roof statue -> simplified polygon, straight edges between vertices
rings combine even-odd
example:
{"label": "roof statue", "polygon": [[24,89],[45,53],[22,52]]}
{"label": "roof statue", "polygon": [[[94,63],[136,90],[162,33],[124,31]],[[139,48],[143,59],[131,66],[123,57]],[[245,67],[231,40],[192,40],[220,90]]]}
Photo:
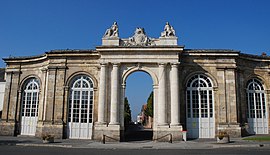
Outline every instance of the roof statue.
{"label": "roof statue", "polygon": [[135,29],[134,34],[132,37],[126,38],[119,38],[117,21],[116,23],[115,21],[112,26],[106,30],[106,31],[102,39],[102,45],[105,46],[143,46],[141,47],[150,46],[176,46],[177,44],[177,40],[178,38],[176,37],[174,28],[167,21],[164,30],[159,38],[151,38],[147,36],[144,28],[138,27]]}
{"label": "roof statue", "polygon": [[170,22],[166,22],[166,24],[164,28],[164,30],[165,31],[161,32],[161,37],[175,37],[175,31],[173,27],[168,23]]}
{"label": "roof statue", "polygon": [[113,38],[118,37],[119,33],[118,32],[118,27],[117,22],[114,22],[112,26],[106,30],[105,34],[104,34],[103,38]]}

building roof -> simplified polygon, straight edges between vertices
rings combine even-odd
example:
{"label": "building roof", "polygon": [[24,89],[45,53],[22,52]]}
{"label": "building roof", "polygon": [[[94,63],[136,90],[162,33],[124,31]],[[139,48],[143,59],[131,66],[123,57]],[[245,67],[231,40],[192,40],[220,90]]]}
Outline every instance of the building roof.
{"label": "building roof", "polygon": [[5,82],[5,68],[0,68],[0,82]]}
{"label": "building roof", "polygon": [[62,49],[58,50],[53,50],[46,52],[43,54],[31,56],[14,56],[16,57],[10,56],[11,57],[1,58],[5,61],[10,60],[20,60],[35,59],[45,57],[50,54],[61,54],[76,53],[90,53],[95,52],[95,50],[89,49]]}

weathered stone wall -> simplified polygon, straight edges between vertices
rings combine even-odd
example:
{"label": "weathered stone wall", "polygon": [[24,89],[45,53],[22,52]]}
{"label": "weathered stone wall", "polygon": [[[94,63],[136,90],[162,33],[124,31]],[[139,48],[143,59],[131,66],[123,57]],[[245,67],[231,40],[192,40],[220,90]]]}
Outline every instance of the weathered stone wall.
{"label": "weathered stone wall", "polygon": [[235,130],[237,134],[235,134],[238,138],[241,134],[241,129],[238,124],[237,119],[237,113],[236,90],[236,78],[235,80],[236,72],[236,63],[235,56],[238,53],[234,51],[223,51],[224,53],[229,52],[224,56],[218,56],[220,53],[220,51],[210,50],[206,51],[196,50],[191,50],[189,51],[185,51],[180,57],[180,76],[179,74],[181,89],[180,87],[181,97],[181,121],[185,129],[186,129],[186,92],[186,85],[189,78],[196,74],[204,74],[209,77],[210,77],[213,83],[214,95],[214,109],[215,123],[215,127],[216,135],[221,129],[222,131],[225,124],[229,130]]}
{"label": "weathered stone wall", "polygon": [[25,82],[28,79],[33,77],[38,79],[40,83],[39,104],[38,122],[36,132],[36,136],[40,137],[44,134],[50,134],[58,138],[66,137],[67,111],[68,105],[69,86],[68,79],[72,79],[75,74],[85,74],[91,77],[94,83],[94,112],[93,125],[97,118],[97,98],[98,84],[97,79],[99,79],[99,67],[98,60],[99,56],[91,51],[87,51],[80,57],[78,57],[80,54],[69,55],[65,57],[61,52],[56,54],[53,52],[48,54],[48,56],[53,55],[49,58],[42,61],[33,59],[32,61],[24,63],[22,62],[18,65],[19,60],[15,63],[8,63],[7,70],[7,81],[5,95],[5,100],[2,118],[0,126],[1,130],[0,135],[13,135],[20,134],[20,128],[21,98],[22,92],[21,90]]}
{"label": "weathered stone wall", "polygon": [[[62,51],[47,53],[46,57],[35,58],[25,61],[22,59],[8,61],[6,81],[5,96],[2,118],[0,125],[0,135],[15,135],[20,134],[20,119],[21,108],[22,88],[26,80],[33,77],[40,81],[39,105],[38,122],[36,132],[36,136],[40,137],[44,134],[49,134],[53,135],[57,138],[67,138],[68,96],[69,98],[70,83],[76,75],[83,74],[90,76],[94,83],[93,139],[102,140],[103,135],[107,135],[119,140],[123,139],[123,110],[123,101],[121,101],[124,96],[125,78],[133,72],[137,70],[144,71],[151,75],[153,80],[154,102],[158,103],[159,63],[166,63],[166,80],[170,81],[170,60],[177,61],[176,55],[172,52],[166,55],[167,51],[161,52],[159,48],[159,57],[154,56],[154,48],[144,53],[140,51],[126,54],[122,51],[111,56],[109,51],[103,53],[103,57],[98,53],[94,51],[77,52],[75,51]],[[180,119],[184,129],[186,129],[186,84],[189,78],[196,74],[204,74],[212,79],[213,84],[214,98],[215,133],[225,131],[238,138],[246,132],[247,117],[246,84],[248,80],[255,77],[261,80],[265,88],[268,114],[268,119],[270,122],[270,117],[269,113],[270,109],[270,76],[269,72],[270,66],[270,61],[263,58],[255,58],[240,54],[236,51],[218,50],[186,50],[179,54],[179,65],[178,69],[180,104]],[[113,125],[108,127],[110,120],[111,98],[111,81],[112,63],[120,63],[119,68],[119,105],[119,120],[120,125]],[[106,104],[104,108],[106,124],[100,125],[96,125],[98,114],[98,102],[100,67],[100,62],[107,61],[106,82],[107,95]],[[160,141],[167,141],[169,137],[164,135],[172,134],[172,140],[177,140],[182,139],[182,128],[173,128],[169,126],[158,126],[157,118],[154,118],[154,128],[153,139],[157,139],[163,136],[166,136]],[[171,122],[171,104],[170,91],[171,84],[166,82],[166,110],[165,119],[168,124]],[[158,104],[155,104],[154,117],[158,116]],[[118,56],[119,53],[125,54],[122,58]],[[156,80],[153,76],[157,76]],[[130,52],[128,48],[126,50]]]}
{"label": "weathered stone wall", "polygon": [[[256,56],[251,56],[241,55],[237,60],[237,66],[238,66],[237,70],[238,76],[237,74],[238,82],[238,87],[237,91],[238,97],[238,109],[239,113],[238,118],[242,128],[242,135],[244,136],[249,134],[247,130],[248,126],[247,115],[247,102],[246,93],[247,83],[249,79],[255,78],[259,79],[262,83],[265,91],[266,99],[266,105],[268,116],[268,129],[270,129],[270,114],[269,116],[270,106],[270,76],[269,72],[270,66],[270,62],[268,61],[260,61],[264,59],[265,58]],[[270,133],[270,130],[267,132]]]}

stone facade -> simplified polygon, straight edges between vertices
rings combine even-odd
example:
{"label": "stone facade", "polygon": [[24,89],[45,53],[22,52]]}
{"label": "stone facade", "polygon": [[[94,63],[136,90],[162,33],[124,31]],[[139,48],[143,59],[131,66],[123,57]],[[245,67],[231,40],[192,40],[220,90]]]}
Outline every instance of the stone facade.
{"label": "stone facade", "polygon": [[173,141],[182,140],[182,131],[187,129],[188,106],[187,89],[187,83],[192,76],[200,74],[210,78],[212,83],[213,97],[206,101],[213,103],[214,112],[210,111],[214,125],[214,136],[221,131],[225,131],[233,137],[239,137],[248,134],[249,125],[247,115],[247,99],[246,90],[248,80],[255,78],[260,79],[264,88],[265,107],[264,109],[268,123],[267,128],[269,134],[269,123],[270,79],[270,56],[258,56],[243,54],[238,51],[230,50],[208,50],[186,49],[182,46],[177,45],[177,38],[172,27],[167,23],[159,39],[147,37],[143,28],[137,28],[133,37],[126,39],[118,38],[118,26],[115,22],[112,28],[108,29],[102,40],[102,46],[98,46],[95,50],[54,50],[39,56],[29,57],[3,58],[6,63],[6,80],[5,97],[2,118],[0,125],[0,135],[19,135],[21,131],[24,83],[30,78],[36,78],[39,82],[39,93],[37,122],[35,136],[39,137],[45,134],[51,134],[58,138],[69,138],[69,105],[71,98],[71,82],[78,75],[87,75],[93,80],[93,113],[92,118],[91,139],[102,140],[104,135],[112,138],[107,140],[115,140],[120,141],[124,139],[124,104],[126,81],[127,77],[134,72],[141,71],[148,73],[153,81],[154,103],[153,140],[166,141],[171,134]]}
{"label": "stone facade", "polygon": [[0,120],[1,118],[3,107],[4,96],[5,90],[5,82],[6,84],[5,79],[5,69],[4,68],[0,68]]}

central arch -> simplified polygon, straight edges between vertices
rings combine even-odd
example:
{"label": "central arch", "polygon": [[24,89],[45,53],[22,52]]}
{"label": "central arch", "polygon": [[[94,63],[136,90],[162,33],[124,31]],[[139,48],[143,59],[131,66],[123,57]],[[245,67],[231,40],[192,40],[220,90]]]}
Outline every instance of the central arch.
{"label": "central arch", "polygon": [[[147,127],[145,125],[147,124],[143,124],[142,119],[140,122],[138,119],[137,114],[133,108],[131,108],[133,119],[131,120],[135,121],[130,124],[125,124],[124,129],[125,127],[124,140],[127,141],[133,141],[152,140],[153,138],[153,128],[154,120],[152,124]],[[125,72],[123,73],[122,80],[123,91],[122,102],[123,100],[125,105],[125,98],[128,97],[126,93],[127,89],[126,84],[130,85],[127,83],[128,79],[130,76],[135,74],[136,73],[140,73],[147,74],[151,80],[152,86],[152,92],[154,95],[154,86],[158,84],[157,76],[150,69],[143,67],[132,67]],[[138,104],[142,105],[142,109],[145,103],[146,104],[147,104],[147,100],[149,96],[147,96],[144,102]],[[132,102],[128,102],[130,103],[130,107],[134,106],[134,103],[137,104],[139,103]],[[142,112],[140,116],[143,117],[146,115],[141,111],[138,112]],[[153,97],[153,106],[155,105],[155,101]],[[147,94],[147,95],[151,95],[151,91]],[[153,119],[155,118],[154,115],[154,110],[153,113]],[[135,116],[137,117],[134,117],[134,112],[136,113]],[[121,113],[125,112],[123,109]],[[124,114],[123,113],[122,120],[124,116]],[[139,75],[134,75],[137,76]]]}
{"label": "central arch", "polygon": [[158,80],[157,75],[148,68],[144,67],[133,67],[127,70],[127,71],[123,73],[122,80],[123,78],[122,83],[122,85],[125,85],[126,83],[126,79],[127,81],[128,76],[137,71],[141,71],[146,73],[149,74],[152,79],[153,83],[153,87],[154,86],[158,85]]}

